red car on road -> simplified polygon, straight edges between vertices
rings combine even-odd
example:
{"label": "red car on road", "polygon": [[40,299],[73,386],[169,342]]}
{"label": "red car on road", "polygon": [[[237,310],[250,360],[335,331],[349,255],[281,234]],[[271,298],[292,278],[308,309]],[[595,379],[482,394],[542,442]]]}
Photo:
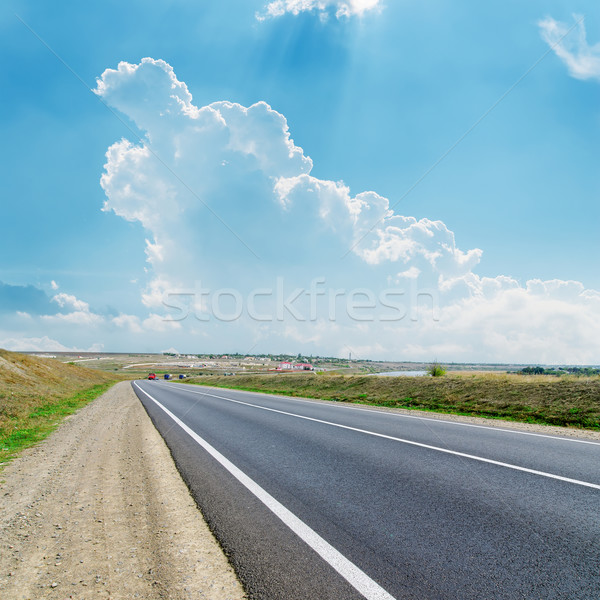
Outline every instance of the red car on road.
{"label": "red car on road", "polygon": [[149,380],[156,380],[156,374],[154,373],[150,373],[148,377]]}

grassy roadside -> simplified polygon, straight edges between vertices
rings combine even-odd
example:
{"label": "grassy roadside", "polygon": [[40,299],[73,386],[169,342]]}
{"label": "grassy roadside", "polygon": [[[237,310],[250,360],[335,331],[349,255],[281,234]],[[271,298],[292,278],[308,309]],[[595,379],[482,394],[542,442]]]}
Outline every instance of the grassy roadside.
{"label": "grassy roadside", "polygon": [[384,377],[299,374],[239,375],[232,377],[207,376],[189,379],[189,383],[286,395],[391,407],[510,420],[522,422],[600,430],[600,377],[577,377],[527,376],[493,373],[450,374],[443,377]]}
{"label": "grassy roadside", "polygon": [[55,429],[64,418],[99,396],[120,379],[111,374],[50,359],[43,359],[6,351],[0,349],[0,464],[4,463],[23,449],[31,446],[43,439]]}

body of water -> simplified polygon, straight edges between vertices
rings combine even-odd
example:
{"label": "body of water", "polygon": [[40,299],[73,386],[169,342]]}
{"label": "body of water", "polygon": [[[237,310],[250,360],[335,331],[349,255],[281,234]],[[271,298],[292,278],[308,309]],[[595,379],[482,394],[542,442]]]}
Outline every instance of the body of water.
{"label": "body of water", "polygon": [[428,375],[427,371],[414,370],[416,371],[393,371],[378,373],[374,373],[371,375],[381,376],[398,377],[404,376],[409,377],[424,376]]}

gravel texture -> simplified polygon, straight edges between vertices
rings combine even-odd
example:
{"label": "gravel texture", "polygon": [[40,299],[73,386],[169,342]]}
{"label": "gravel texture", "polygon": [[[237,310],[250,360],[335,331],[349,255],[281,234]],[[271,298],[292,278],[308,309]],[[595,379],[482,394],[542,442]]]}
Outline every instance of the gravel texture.
{"label": "gravel texture", "polygon": [[8,464],[0,474],[0,597],[4,600],[20,599],[109,598],[242,600],[244,593],[221,549],[210,532],[173,463],[170,453],[132,390],[129,382],[122,382],[68,419],[47,440]]}

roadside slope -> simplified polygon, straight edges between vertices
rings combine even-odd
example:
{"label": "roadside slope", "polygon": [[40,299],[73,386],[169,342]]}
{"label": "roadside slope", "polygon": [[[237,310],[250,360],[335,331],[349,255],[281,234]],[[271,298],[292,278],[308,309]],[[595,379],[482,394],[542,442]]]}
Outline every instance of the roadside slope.
{"label": "roadside slope", "polygon": [[51,359],[41,358],[0,349],[0,463],[19,452],[22,448],[29,447],[45,437],[54,430],[65,416],[71,414],[98,396],[122,377],[113,374]]}
{"label": "roadside slope", "polygon": [[179,475],[167,448],[127,382],[122,382],[66,420],[59,429],[39,445],[24,452],[4,469],[0,486],[0,597],[7,600],[30,598],[132,598],[159,599],[208,598],[212,600],[243,599],[243,591]]}

